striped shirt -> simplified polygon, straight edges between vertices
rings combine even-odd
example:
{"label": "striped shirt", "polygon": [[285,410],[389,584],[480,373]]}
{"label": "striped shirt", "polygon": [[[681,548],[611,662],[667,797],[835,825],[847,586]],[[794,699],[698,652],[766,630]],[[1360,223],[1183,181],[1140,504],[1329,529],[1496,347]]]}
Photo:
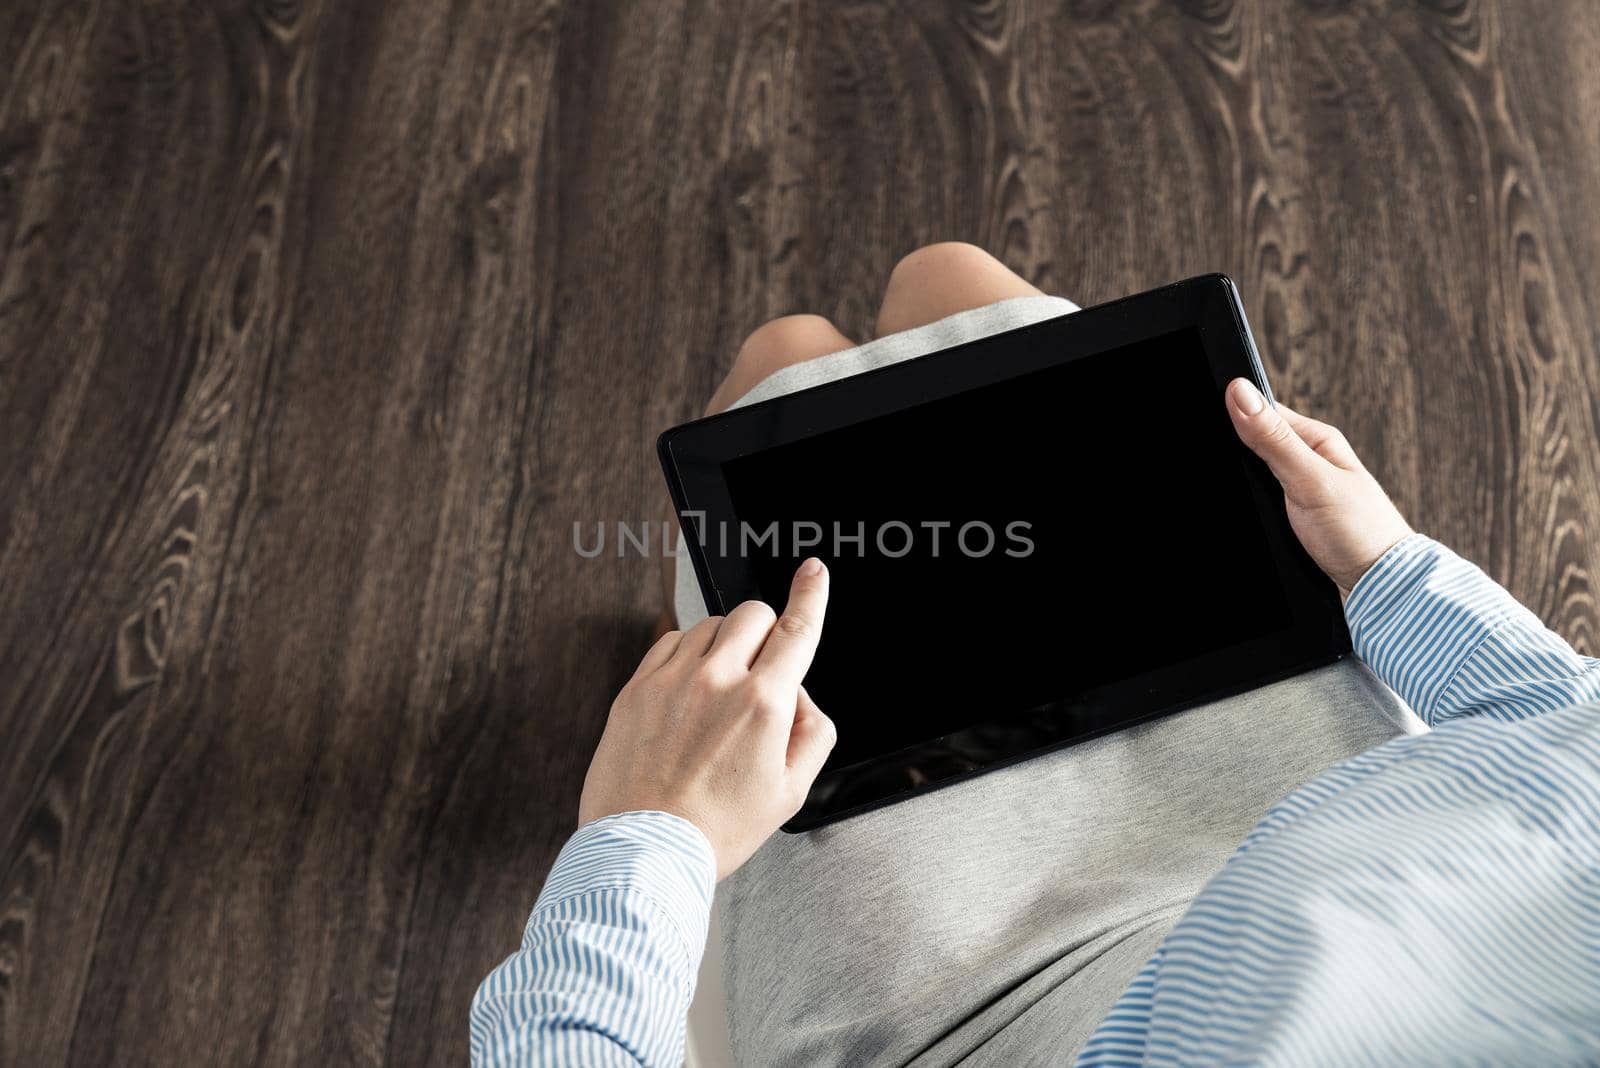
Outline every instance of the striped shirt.
{"label": "striped shirt", "polygon": [[[1334,767],[1274,806],[1196,898],[1079,1053],[1079,1065],[1413,1063],[1600,1064],[1600,705],[1600,662],[1579,655],[1474,566],[1416,534],[1389,551],[1356,586],[1345,608],[1357,654],[1435,730],[1399,738]],[[692,825],[663,813],[628,813],[587,824],[563,848],[535,907],[519,951],[488,975],[472,1004],[471,1051],[476,1064],[678,1065],[682,1062],[685,1015],[706,933],[715,867],[709,846]]]}

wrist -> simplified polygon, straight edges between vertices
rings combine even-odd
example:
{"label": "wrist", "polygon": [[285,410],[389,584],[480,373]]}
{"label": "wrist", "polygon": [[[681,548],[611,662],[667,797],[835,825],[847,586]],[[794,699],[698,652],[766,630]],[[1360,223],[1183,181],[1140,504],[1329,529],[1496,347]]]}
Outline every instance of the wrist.
{"label": "wrist", "polygon": [[566,842],[551,869],[534,910],[546,909],[565,899],[603,887],[636,889],[652,897],[664,892],[679,897],[702,898],[708,906],[716,878],[717,858],[708,838],[698,826],[677,814],[656,809],[632,809],[599,817],[582,824]]}
{"label": "wrist", "polygon": [[1393,548],[1416,533],[1402,520],[1399,526],[1374,543],[1378,548],[1374,551],[1370,549],[1363,555],[1367,558],[1360,566],[1338,576],[1333,576],[1343,602],[1347,603],[1355,589],[1365,577]]}

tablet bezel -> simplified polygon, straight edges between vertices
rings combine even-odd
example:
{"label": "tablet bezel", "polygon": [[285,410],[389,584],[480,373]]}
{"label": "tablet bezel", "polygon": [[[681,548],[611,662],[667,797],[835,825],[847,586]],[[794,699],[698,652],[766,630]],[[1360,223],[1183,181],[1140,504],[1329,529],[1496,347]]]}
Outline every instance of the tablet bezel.
{"label": "tablet bezel", "polygon": [[[706,529],[728,529],[737,521],[721,468],[730,460],[903,409],[1195,326],[1210,367],[1219,406],[1227,383],[1236,377],[1249,378],[1271,399],[1271,391],[1234,285],[1226,276],[1213,273],[683,424],[659,435],[658,452],[701,590],[712,614],[723,614],[742,601],[760,596],[750,562],[702,543],[690,517],[698,516]],[[1016,712],[821,774],[799,814],[783,827],[788,832],[807,830],[1060,747],[1070,745],[1332,662],[1351,650],[1338,590],[1305,554],[1289,525],[1280,488],[1267,467],[1240,444],[1241,460],[1290,612],[1290,627],[1069,697],[1040,708]]]}

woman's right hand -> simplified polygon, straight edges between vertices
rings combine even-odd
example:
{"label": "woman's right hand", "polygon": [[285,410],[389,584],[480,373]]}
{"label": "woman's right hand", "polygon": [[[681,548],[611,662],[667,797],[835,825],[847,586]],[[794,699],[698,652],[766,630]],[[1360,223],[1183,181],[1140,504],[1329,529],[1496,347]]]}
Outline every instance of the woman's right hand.
{"label": "woman's right hand", "polygon": [[1227,409],[1241,440],[1267,464],[1284,489],[1288,517],[1299,540],[1318,566],[1336,583],[1343,597],[1348,597],[1355,584],[1386,551],[1413,532],[1376,480],[1362,465],[1340,430],[1283,407],[1268,405],[1260,391],[1244,378],[1232,380],[1226,392]]}
{"label": "woman's right hand", "polygon": [[664,811],[690,821],[704,834],[716,858],[719,880],[735,870],[776,830],[799,811],[835,742],[835,727],[801,686],[820,639],[829,590],[829,574],[821,561],[812,557],[797,569],[782,617],[761,601],[744,601],[725,617],[706,618],[686,632],[670,631],[655,644],[617,698],[586,777],[579,806],[580,825],[611,814],[642,810]]}

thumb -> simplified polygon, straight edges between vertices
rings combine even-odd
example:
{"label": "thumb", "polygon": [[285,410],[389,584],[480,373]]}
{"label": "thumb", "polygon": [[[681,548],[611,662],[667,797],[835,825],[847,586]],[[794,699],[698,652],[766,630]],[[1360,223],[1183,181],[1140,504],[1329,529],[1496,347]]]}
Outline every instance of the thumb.
{"label": "thumb", "polygon": [[836,730],[832,721],[817,706],[802,686],[798,691],[796,714],[788,745],[787,764],[794,779],[809,788],[821,770],[836,741]]}
{"label": "thumb", "polygon": [[1303,440],[1275,407],[1271,405],[1254,385],[1244,378],[1236,378],[1230,384],[1226,392],[1228,412],[1241,441],[1266,463],[1286,492],[1292,496],[1298,491],[1310,491],[1323,477],[1330,464]]}

